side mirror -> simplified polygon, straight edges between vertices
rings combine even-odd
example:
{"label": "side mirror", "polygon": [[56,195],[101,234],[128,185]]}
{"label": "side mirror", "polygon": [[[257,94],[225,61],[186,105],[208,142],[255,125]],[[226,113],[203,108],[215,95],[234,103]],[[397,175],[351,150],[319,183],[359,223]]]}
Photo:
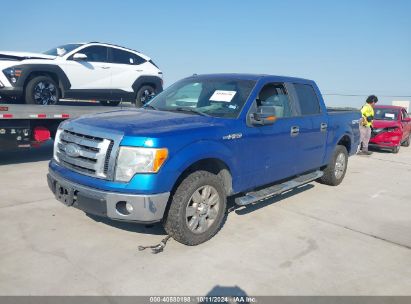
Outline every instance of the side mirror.
{"label": "side mirror", "polygon": [[79,61],[86,60],[87,60],[87,55],[86,55],[82,53],[77,53],[73,55],[73,60]]}
{"label": "side mirror", "polygon": [[407,117],[402,120],[403,122],[407,122],[407,123],[411,122],[411,117]]}
{"label": "side mirror", "polygon": [[267,113],[252,113],[250,116],[250,120],[253,125],[270,125],[274,124],[277,119],[277,118],[275,115]]}
{"label": "side mirror", "polygon": [[270,125],[274,124],[277,119],[275,108],[271,106],[267,106],[261,105],[257,107],[256,112],[251,114],[250,116],[250,120],[251,124],[256,125]]}

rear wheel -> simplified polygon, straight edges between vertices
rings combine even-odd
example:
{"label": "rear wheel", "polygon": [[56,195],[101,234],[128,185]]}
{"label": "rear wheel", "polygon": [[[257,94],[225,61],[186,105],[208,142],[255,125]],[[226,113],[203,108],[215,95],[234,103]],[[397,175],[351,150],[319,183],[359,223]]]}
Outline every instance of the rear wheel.
{"label": "rear wheel", "polygon": [[167,216],[164,222],[164,227],[168,234],[180,243],[191,246],[200,244],[210,239],[219,231],[223,224],[226,214],[226,194],[222,182],[218,176],[206,171],[198,171],[191,174],[184,179],[178,187],[173,196]]}
{"label": "rear wheel", "polygon": [[343,180],[346,173],[348,161],[348,153],[346,148],[342,145],[338,145],[335,150],[331,161],[323,171],[324,174],[319,180],[321,183],[333,186],[339,185]]}
{"label": "rear wheel", "polygon": [[100,101],[100,105],[101,104],[104,106],[118,106],[120,103],[120,101]]}
{"label": "rear wheel", "polygon": [[51,78],[47,76],[39,76],[30,80],[27,84],[25,91],[25,99],[27,104],[50,105],[56,104],[59,100],[59,89],[57,83]]}
{"label": "rear wheel", "polygon": [[152,86],[148,85],[144,85],[137,91],[136,95],[135,106],[139,108],[140,107],[144,106],[152,97],[155,93],[155,89]]}

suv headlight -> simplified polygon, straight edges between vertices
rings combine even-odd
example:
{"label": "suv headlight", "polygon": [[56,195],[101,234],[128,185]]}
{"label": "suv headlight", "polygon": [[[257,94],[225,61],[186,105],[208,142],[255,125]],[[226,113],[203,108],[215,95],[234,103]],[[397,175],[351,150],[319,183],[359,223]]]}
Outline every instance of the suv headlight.
{"label": "suv headlight", "polygon": [[12,84],[15,84],[18,80],[19,78],[22,74],[22,69],[20,68],[16,68],[12,67],[4,70],[3,71],[4,74]]}
{"label": "suv headlight", "polygon": [[115,179],[118,181],[122,181],[127,182],[137,173],[154,173],[158,172],[168,156],[168,150],[164,148],[160,149],[150,148],[135,147],[131,147],[121,146],[117,160],[116,167]]}

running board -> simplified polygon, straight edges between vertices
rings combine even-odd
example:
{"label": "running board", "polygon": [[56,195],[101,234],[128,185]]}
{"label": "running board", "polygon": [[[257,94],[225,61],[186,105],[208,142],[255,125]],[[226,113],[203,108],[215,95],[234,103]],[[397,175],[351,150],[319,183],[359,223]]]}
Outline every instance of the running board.
{"label": "running board", "polygon": [[315,180],[323,176],[323,172],[318,170],[314,172],[307,174],[299,176],[293,179],[283,183],[274,185],[264,189],[257,191],[248,193],[244,196],[235,199],[235,203],[240,206],[244,206],[250,204],[263,200],[282,193],[289,190],[300,186]]}

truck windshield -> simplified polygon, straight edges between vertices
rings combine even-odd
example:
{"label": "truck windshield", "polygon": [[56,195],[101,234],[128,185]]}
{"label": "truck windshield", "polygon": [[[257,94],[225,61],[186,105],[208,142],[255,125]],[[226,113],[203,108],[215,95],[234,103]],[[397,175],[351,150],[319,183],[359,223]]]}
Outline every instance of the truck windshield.
{"label": "truck windshield", "polygon": [[62,45],[51,49],[45,52],[43,52],[43,54],[55,56],[63,56],[69,52],[83,45],[84,44],[65,44],[67,45]]}
{"label": "truck windshield", "polygon": [[203,115],[226,118],[236,118],[241,111],[252,90],[255,85],[255,81],[230,78],[210,78],[194,77],[182,80],[172,85],[150,101],[146,108],[167,111],[177,111],[191,114],[196,113]]}
{"label": "truck windshield", "polygon": [[376,108],[375,110],[375,114],[374,119],[377,120],[397,120],[398,118],[399,111],[394,109],[390,109]]}

